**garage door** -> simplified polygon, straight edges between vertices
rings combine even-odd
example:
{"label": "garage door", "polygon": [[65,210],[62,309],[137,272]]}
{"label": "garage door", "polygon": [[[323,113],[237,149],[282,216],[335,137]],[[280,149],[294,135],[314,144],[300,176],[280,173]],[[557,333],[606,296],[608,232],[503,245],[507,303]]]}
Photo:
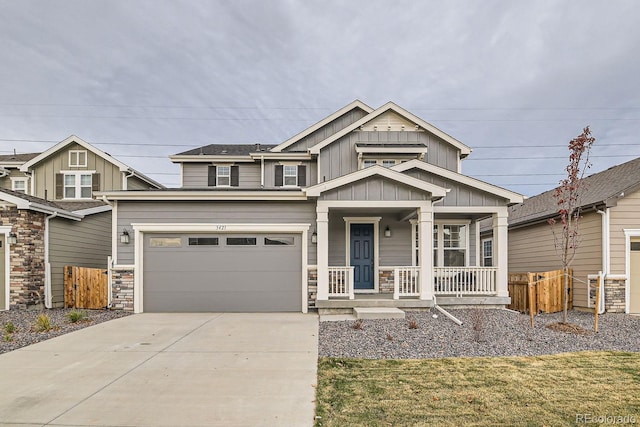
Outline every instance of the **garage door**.
{"label": "garage door", "polygon": [[259,312],[302,311],[302,287],[301,234],[260,234],[147,234],[144,239],[143,274],[143,310],[147,312]]}

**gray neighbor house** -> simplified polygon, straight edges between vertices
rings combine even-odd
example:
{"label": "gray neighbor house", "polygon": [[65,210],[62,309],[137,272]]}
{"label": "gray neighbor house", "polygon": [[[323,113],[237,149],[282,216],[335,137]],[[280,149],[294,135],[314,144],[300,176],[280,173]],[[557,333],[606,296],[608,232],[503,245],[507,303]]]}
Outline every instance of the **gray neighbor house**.
{"label": "gray neighbor house", "polygon": [[[359,307],[422,307],[477,304],[499,307],[509,303],[507,253],[508,207],[523,202],[521,195],[462,174],[462,161],[471,154],[471,148],[406,110],[390,102],[376,109],[356,100],[279,145],[208,145],[170,156],[171,161],[180,165],[182,187],[174,189],[103,191],[96,193],[112,205],[112,308],[141,312],[256,311],[344,311]],[[487,218],[491,221],[492,241],[481,243],[479,223]]]}

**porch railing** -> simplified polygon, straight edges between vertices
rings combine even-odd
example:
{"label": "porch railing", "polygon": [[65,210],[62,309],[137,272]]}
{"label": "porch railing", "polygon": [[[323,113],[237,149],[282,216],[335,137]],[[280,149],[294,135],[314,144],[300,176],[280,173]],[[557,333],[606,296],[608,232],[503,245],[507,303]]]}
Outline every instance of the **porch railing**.
{"label": "porch railing", "polygon": [[419,275],[420,267],[396,267],[394,270],[394,299],[399,299],[400,297],[411,296],[420,296],[420,286]]}
{"label": "porch railing", "polygon": [[354,267],[348,266],[340,266],[336,267],[329,267],[329,290],[328,297],[347,297],[350,299],[354,299],[354,289],[353,285],[354,281]]}
{"label": "porch railing", "polygon": [[496,287],[497,267],[434,267],[434,290],[436,295],[453,295],[457,296],[492,295],[496,294]]}

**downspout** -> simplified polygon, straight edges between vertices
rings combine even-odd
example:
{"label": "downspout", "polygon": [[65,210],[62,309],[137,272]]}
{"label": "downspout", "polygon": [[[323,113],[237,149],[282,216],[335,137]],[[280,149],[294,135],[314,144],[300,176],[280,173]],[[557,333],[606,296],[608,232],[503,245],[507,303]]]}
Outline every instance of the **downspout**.
{"label": "downspout", "polygon": [[54,212],[54,213],[45,217],[45,234],[44,263],[45,267],[44,294],[44,304],[47,309],[51,309],[52,307],[51,273],[51,268],[49,260],[50,256],[50,252],[49,248],[50,242],[50,226],[50,219],[55,218],[58,214],[58,212]]}
{"label": "downspout", "polygon": [[[123,190],[128,190],[128,178],[129,178],[135,175],[135,171],[134,171],[130,169],[125,172],[123,172]],[[126,175],[126,173],[129,173],[129,175]]]}
{"label": "downspout", "polygon": [[264,156],[261,156],[261,188],[264,188],[265,175]]}
{"label": "downspout", "polygon": [[610,266],[610,253],[609,255],[610,237],[609,223],[610,217],[609,212],[609,208],[605,208],[605,211],[597,210],[596,212],[601,215],[602,221],[601,225],[602,233],[602,267],[600,300],[597,302],[599,314],[603,314],[605,310],[605,295],[604,288],[606,277],[609,272]]}

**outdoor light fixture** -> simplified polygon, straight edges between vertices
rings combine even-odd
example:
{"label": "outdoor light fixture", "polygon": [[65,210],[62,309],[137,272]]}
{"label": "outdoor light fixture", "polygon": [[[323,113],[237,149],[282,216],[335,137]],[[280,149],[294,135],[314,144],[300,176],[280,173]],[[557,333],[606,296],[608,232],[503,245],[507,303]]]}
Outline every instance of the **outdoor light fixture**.
{"label": "outdoor light fixture", "polygon": [[386,229],[384,231],[384,236],[387,237],[391,237],[391,230],[389,226],[387,225]]}
{"label": "outdoor light fixture", "polygon": [[124,229],[121,234],[120,237],[120,242],[124,244],[129,244],[130,240],[130,236],[128,231],[125,229]]}
{"label": "outdoor light fixture", "polygon": [[17,244],[17,234],[13,232],[11,232],[8,237],[8,243],[12,245]]}
{"label": "outdoor light fixture", "polygon": [[312,244],[317,244],[317,234],[315,230],[314,230],[311,235],[311,240]]}

